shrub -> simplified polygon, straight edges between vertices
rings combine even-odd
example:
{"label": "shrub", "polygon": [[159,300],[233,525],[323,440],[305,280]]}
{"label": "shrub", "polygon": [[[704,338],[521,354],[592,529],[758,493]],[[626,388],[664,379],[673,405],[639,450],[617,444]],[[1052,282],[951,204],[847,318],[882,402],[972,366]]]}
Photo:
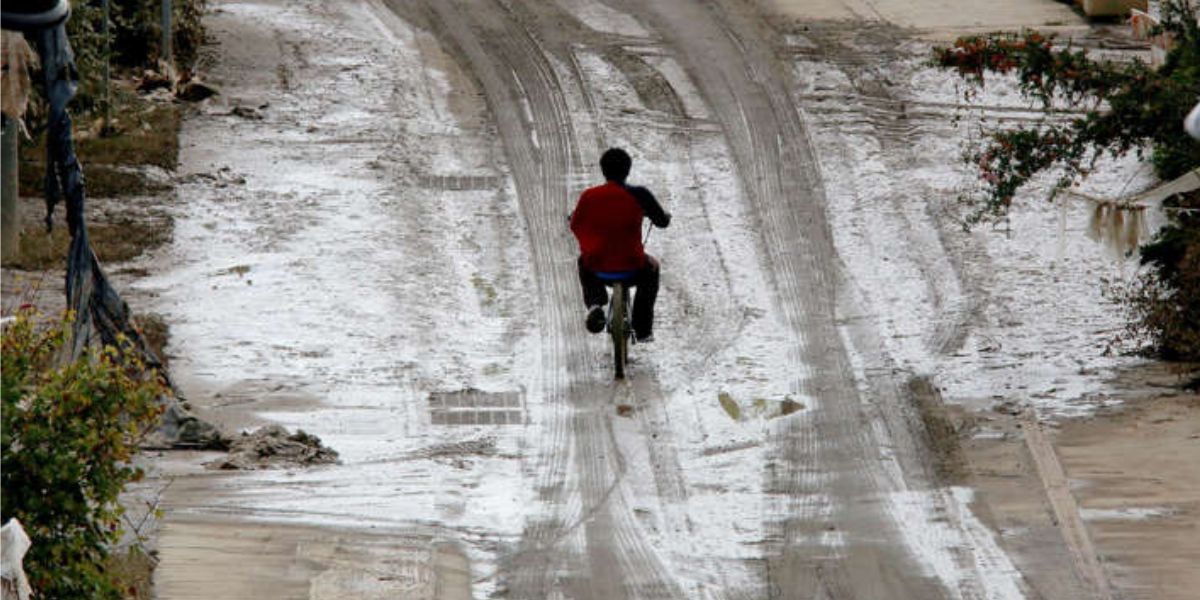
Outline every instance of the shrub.
{"label": "shrub", "polygon": [[129,463],[140,437],[159,415],[158,397],[166,391],[154,373],[148,374],[133,352],[123,353],[113,346],[92,350],[70,363],[59,360],[70,332],[70,319],[48,321],[25,309],[4,327],[2,345],[2,410],[0,486],[0,519],[20,518],[34,543],[25,559],[25,567],[35,590],[44,598],[118,599],[122,585],[104,568],[110,549],[120,536],[119,521],[122,511],[117,499],[125,484],[142,478],[142,471]]}
{"label": "shrub", "polygon": [[[163,54],[161,31],[161,0],[110,0],[108,53],[113,77],[125,74],[141,75],[142,69],[155,68]],[[104,98],[105,39],[103,33],[103,12],[99,0],[72,2],[72,13],[66,25],[78,72],[79,86],[71,105],[73,110],[87,113],[99,109]],[[190,72],[194,67],[206,35],[201,19],[206,6],[206,0],[174,0],[173,5],[173,56],[176,67]],[[40,131],[44,117],[34,102],[27,117],[30,130]],[[42,93],[40,83],[34,86],[34,95],[39,97]],[[120,104],[122,99],[113,97],[114,103]]]}
{"label": "shrub", "polygon": [[1200,211],[1200,191],[1189,195],[1175,198],[1166,203],[1166,209],[1179,214],[1152,241],[1141,248],[1141,262],[1151,267],[1129,286],[1117,290],[1116,297],[1123,301],[1132,316],[1129,328],[1134,340],[1146,342],[1153,353],[1168,360],[1200,362],[1200,215],[1192,211]]}

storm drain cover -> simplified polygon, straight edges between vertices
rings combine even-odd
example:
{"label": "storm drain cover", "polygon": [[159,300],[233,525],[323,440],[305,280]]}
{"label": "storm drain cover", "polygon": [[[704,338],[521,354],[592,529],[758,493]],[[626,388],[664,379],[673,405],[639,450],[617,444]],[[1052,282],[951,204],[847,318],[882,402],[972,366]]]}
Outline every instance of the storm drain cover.
{"label": "storm drain cover", "polygon": [[502,182],[501,177],[490,175],[419,175],[419,182],[421,187],[451,191],[491,190],[500,187]]}
{"label": "storm drain cover", "polygon": [[449,392],[434,392],[430,394],[429,405],[432,424],[452,426],[503,425],[521,425],[524,421],[519,392],[485,392],[480,390],[468,389]]}

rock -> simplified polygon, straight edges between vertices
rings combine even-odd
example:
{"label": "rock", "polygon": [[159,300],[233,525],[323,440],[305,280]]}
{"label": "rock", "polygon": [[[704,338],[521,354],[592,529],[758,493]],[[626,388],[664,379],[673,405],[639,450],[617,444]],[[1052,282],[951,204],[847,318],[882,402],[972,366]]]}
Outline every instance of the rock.
{"label": "rock", "polygon": [[182,100],[190,102],[198,102],[220,93],[217,87],[199,81],[193,80],[181,86],[177,92],[176,97]]}
{"label": "rock", "polygon": [[183,449],[224,450],[229,448],[229,442],[215,426],[192,415],[177,400],[169,399],[158,428],[148,434],[141,444],[143,448],[160,449]]}

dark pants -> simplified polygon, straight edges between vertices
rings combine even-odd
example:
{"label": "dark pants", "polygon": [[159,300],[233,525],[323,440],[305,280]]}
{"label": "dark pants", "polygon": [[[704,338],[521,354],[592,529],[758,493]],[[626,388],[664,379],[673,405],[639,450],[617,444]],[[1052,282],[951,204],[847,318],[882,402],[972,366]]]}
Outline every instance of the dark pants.
{"label": "dark pants", "polygon": [[[653,322],[653,312],[659,285],[660,267],[658,261],[649,255],[646,255],[646,262],[631,281],[626,284],[627,287],[637,287],[634,297],[632,319],[635,333],[639,338],[652,334]],[[585,305],[589,307],[594,306],[606,306],[608,301],[608,292],[605,283],[583,265],[581,258],[579,264],[579,273]]]}

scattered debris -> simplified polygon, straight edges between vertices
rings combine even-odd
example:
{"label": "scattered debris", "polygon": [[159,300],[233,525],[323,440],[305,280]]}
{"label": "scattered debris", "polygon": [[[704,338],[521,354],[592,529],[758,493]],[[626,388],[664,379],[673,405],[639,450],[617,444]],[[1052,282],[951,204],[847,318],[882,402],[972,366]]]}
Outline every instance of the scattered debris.
{"label": "scattered debris", "polygon": [[228,115],[235,116],[251,120],[261,120],[265,117],[259,108],[238,105],[234,107],[229,111]]}
{"label": "scattered debris", "polygon": [[228,167],[222,167],[215,173],[205,173],[201,172],[188,174],[178,179],[179,183],[184,184],[189,184],[203,182],[211,182],[215,187],[222,188],[232,185],[245,185],[247,180],[243,175],[236,174],[233,170]]}
{"label": "scattered debris", "polygon": [[323,445],[317,436],[298,430],[294,433],[289,433],[285,427],[278,425],[269,425],[252,432],[244,432],[230,444],[228,457],[204,464],[208,469],[231,470],[250,470],[293,467],[323,464],[334,464],[338,462],[338,453],[332,449]]}
{"label": "scattered debris", "polygon": [[707,447],[701,451],[701,456],[711,456],[739,451],[762,446],[761,440],[751,440],[743,440],[715,446]]}
{"label": "scattered debris", "polygon": [[718,401],[722,407],[733,420],[738,421],[742,420],[740,405],[733,399],[731,395],[725,392],[720,392],[718,395]]}
{"label": "scattered debris", "polygon": [[721,406],[732,419],[739,422],[757,418],[772,419],[790,415],[805,408],[804,404],[793,399],[789,396],[779,400],[771,400],[763,398],[754,398],[748,405],[744,407],[728,393],[721,391],[718,395],[718,400]]}
{"label": "scattered debris", "polygon": [[235,275],[242,277],[251,271],[251,266],[242,264],[244,265],[237,265],[218,271],[216,275]]}
{"label": "scattered debris", "polygon": [[472,465],[469,459],[473,457],[500,458],[517,458],[516,455],[500,453],[497,447],[497,437],[489,435],[477,438],[436,444],[411,452],[406,457],[410,459],[421,459],[434,460],[445,463],[460,469],[469,469]]}
{"label": "scattered debris", "polygon": [[780,415],[783,416],[789,415],[805,408],[805,406],[801,403],[793,400],[789,397],[780,402]]}
{"label": "scattered debris", "polygon": [[433,445],[413,452],[410,456],[414,458],[424,458],[428,459],[470,456],[495,456],[497,453],[495,436],[484,436],[479,438],[452,442],[447,442]]}
{"label": "scattered debris", "polygon": [[997,413],[1012,416],[1017,416],[1023,414],[1027,408],[1027,404],[1014,400],[1006,400],[996,404],[991,407],[991,410]]}
{"label": "scattered debris", "polygon": [[138,80],[137,91],[145,93],[152,92],[159,89],[171,89],[175,84],[173,73],[166,71],[156,71],[148,69],[143,72],[142,77]]}

